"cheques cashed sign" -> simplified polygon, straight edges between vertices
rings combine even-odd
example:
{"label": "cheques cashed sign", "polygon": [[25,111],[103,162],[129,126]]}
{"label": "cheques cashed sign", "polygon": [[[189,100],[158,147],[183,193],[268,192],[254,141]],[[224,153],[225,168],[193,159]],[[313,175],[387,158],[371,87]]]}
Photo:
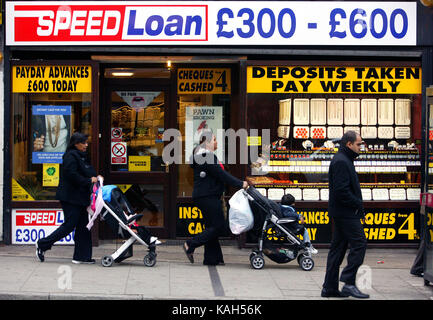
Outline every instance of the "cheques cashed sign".
{"label": "cheques cashed sign", "polygon": [[189,45],[345,45],[412,46],[416,45],[416,2],[393,2],[299,1],[124,1],[98,1],[94,2],[78,1],[60,1],[14,2],[6,2],[6,45],[144,45],[148,44]]}

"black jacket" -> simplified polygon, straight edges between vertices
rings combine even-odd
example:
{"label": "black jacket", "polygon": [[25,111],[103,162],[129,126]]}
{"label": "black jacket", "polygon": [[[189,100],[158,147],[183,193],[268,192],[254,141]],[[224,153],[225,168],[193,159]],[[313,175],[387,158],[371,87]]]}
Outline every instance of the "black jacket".
{"label": "black jacket", "polygon": [[345,218],[363,218],[364,214],[361,190],[358,178],[353,162],[358,155],[350,149],[346,147],[340,147],[339,151],[336,153],[331,162],[328,175],[329,179],[329,198],[328,211],[330,217]]}
{"label": "black jacket", "polygon": [[213,196],[221,197],[224,191],[225,183],[239,189],[243,187],[243,182],[230,174],[222,168],[215,154],[211,152],[204,153],[196,154],[196,157],[191,157],[191,166],[194,170],[194,177],[193,198],[197,198]]}
{"label": "black jacket", "polygon": [[60,174],[60,180],[56,195],[56,199],[78,205],[86,206],[90,204],[91,186],[92,186],[91,177],[96,176],[96,172],[92,166],[88,163],[86,154],[76,149],[73,149],[65,152],[63,156],[63,162]]}

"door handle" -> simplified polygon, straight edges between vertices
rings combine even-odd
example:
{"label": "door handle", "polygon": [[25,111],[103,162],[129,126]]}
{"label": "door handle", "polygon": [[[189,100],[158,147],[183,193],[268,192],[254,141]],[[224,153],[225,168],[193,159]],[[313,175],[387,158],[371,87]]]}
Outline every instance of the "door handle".
{"label": "door handle", "polygon": [[167,161],[165,164],[161,164],[161,167],[165,167],[165,172],[168,173],[169,173],[169,165]]}

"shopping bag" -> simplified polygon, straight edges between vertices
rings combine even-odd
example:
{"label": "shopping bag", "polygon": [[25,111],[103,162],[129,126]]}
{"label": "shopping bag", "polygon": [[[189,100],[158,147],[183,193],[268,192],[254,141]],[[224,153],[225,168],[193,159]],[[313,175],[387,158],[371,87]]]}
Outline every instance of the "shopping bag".
{"label": "shopping bag", "polygon": [[249,205],[248,197],[242,188],[241,190],[238,191],[230,198],[229,203],[230,207],[229,212],[229,226],[232,233],[236,235],[249,231],[253,227],[254,223],[254,219],[253,214]]}

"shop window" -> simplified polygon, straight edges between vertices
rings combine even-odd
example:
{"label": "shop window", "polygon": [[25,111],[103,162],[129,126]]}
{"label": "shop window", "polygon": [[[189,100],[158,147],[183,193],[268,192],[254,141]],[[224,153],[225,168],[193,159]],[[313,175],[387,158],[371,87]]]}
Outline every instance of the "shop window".
{"label": "shop window", "polygon": [[13,119],[12,126],[13,130],[11,159],[12,175],[12,201],[55,200],[55,195],[58,184],[63,153],[65,152],[71,134],[78,131],[89,135],[89,151],[91,146],[91,66],[13,66],[12,115]]}
{"label": "shop window", "polygon": [[177,73],[178,89],[177,124],[181,135],[182,145],[182,164],[178,164],[178,196],[185,197],[191,197],[193,189],[193,170],[190,166],[190,159],[194,147],[198,144],[199,136],[201,129],[206,128],[211,129],[217,138],[218,148],[215,153],[220,160],[224,163],[227,147],[224,140],[224,130],[230,128],[231,84],[231,70],[228,68],[180,68]]}
{"label": "shop window", "polygon": [[339,146],[339,140],[347,130],[359,132],[365,143],[354,163],[360,182],[366,217],[365,230],[368,241],[385,242],[404,242],[417,241],[417,205],[420,197],[422,120],[421,69],[417,67],[391,67],[371,66],[350,67],[340,65],[336,66],[249,66],[247,72],[247,110],[248,128],[270,131],[270,139],[261,157],[251,162],[251,175],[246,179],[271,200],[280,201],[282,196],[289,193],[295,197],[297,210],[306,216],[313,242],[329,242],[330,226],[326,208],[329,197],[328,182],[329,165]]}

